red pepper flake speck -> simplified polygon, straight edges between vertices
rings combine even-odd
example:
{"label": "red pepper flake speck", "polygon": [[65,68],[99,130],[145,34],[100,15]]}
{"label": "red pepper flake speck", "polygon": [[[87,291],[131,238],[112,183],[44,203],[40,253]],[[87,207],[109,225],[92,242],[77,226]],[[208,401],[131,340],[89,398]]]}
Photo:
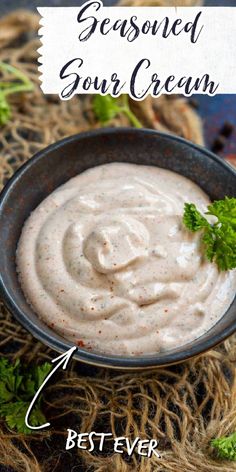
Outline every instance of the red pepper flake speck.
{"label": "red pepper flake speck", "polygon": [[83,340],[78,340],[77,343],[78,346],[81,347],[85,347],[85,342],[84,344]]}

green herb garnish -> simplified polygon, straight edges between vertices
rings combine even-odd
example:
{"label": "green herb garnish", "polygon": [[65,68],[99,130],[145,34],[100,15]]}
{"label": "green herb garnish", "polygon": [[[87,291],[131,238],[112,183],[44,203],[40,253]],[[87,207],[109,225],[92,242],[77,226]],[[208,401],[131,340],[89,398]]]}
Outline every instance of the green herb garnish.
{"label": "green herb garnish", "polygon": [[6,82],[0,82],[0,126],[6,124],[10,120],[11,116],[11,109],[10,105],[8,101],[8,97],[12,94],[24,92],[29,92],[33,90],[33,85],[31,81],[21,72],[16,68],[4,62],[0,62],[0,70],[9,73],[14,77],[14,81]]}
{"label": "green herb garnish", "polygon": [[236,460],[236,432],[231,435],[227,437],[222,437],[215,439],[211,440],[211,444],[217,451],[218,457],[223,458],[221,459],[226,459],[234,461]]}
{"label": "green herb garnish", "polygon": [[211,224],[208,221],[196,208],[195,204],[189,203],[185,203],[183,221],[186,227],[193,232],[200,230],[202,231],[202,241],[206,249],[206,256],[211,262],[215,262],[218,266],[220,270],[227,270],[236,268],[236,198],[225,197],[225,199],[213,202],[212,204],[208,206],[208,211],[204,214],[214,216],[218,219],[215,223]]}
{"label": "green herb garnish", "polygon": [[[0,358],[0,416],[4,418],[9,428],[16,429],[18,433],[30,434],[32,431],[25,424],[25,416],[32,400],[35,394],[51,369],[51,364],[45,363],[40,366],[30,367],[22,366],[18,359],[13,365],[5,358]],[[37,426],[46,421],[43,413],[41,410],[41,398],[39,398],[34,407],[30,416],[32,426]]]}
{"label": "green herb garnish", "polygon": [[107,124],[115,117],[120,114],[124,114],[129,120],[132,125],[137,128],[143,128],[141,123],[136,116],[132,111],[129,104],[128,95],[122,95],[116,99],[110,95],[100,96],[102,95],[95,95],[93,99],[93,110],[97,119],[103,124]]}

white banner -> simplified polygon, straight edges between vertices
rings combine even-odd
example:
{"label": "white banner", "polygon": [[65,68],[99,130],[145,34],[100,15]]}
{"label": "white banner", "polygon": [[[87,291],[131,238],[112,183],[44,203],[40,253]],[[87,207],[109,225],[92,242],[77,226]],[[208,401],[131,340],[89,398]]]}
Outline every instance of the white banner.
{"label": "white banner", "polygon": [[41,64],[39,68],[43,92],[57,94],[63,99],[70,99],[74,94],[97,93],[115,96],[125,93],[139,101],[149,94],[157,97],[163,93],[180,93],[187,96],[197,93],[212,95],[226,93],[236,93],[236,7],[104,7],[100,0],[86,2],[82,7],[43,7],[38,9],[41,16],[39,35],[41,36],[42,46],[39,50]]}

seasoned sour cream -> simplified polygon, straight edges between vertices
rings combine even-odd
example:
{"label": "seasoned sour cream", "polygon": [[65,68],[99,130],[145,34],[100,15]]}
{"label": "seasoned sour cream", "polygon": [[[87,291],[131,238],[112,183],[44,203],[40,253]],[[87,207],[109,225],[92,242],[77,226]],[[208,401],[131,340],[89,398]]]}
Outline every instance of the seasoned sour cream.
{"label": "seasoned sour cream", "polygon": [[194,202],[201,211],[205,211],[209,200],[203,191],[191,181],[176,173],[150,166],[141,166],[125,163],[114,163],[93,168],[75,177],[49,195],[33,212],[24,225],[17,252],[17,264],[21,285],[28,301],[40,318],[56,331],[79,346],[107,353],[130,355],[140,355],[171,349],[189,342],[206,332],[224,313],[234,298],[236,282],[236,272],[219,272],[216,265],[205,260],[200,245],[200,233],[194,234],[185,229],[182,223],[184,202]]}

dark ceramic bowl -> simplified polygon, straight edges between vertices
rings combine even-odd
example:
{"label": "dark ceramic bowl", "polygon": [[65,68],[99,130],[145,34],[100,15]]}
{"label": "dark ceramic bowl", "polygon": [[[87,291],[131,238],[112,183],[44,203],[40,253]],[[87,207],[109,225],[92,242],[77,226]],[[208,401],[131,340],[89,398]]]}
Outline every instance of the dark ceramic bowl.
{"label": "dark ceramic bowl", "polygon": [[[24,223],[32,211],[49,193],[72,177],[88,168],[101,164],[117,161],[158,166],[175,171],[189,178],[195,182],[213,199],[220,199],[226,196],[235,196],[236,180],[236,172],[221,159],[208,151],[182,139],[148,130],[122,129],[102,129],[70,137],[52,145],[37,154],[18,170],[2,192],[0,198],[0,285],[1,295],[6,305],[20,323],[38,339],[60,353],[67,350],[73,345],[41,322],[26,301],[20,287],[16,272],[15,259],[16,246]],[[217,324],[201,337],[188,344],[167,352],[139,357],[127,357],[106,355],[96,352],[89,352],[79,347],[74,357],[81,361],[99,366],[104,366],[122,369],[142,369],[150,367],[156,367],[180,362],[206,351],[222,341],[236,330],[236,298],[233,303]]]}

